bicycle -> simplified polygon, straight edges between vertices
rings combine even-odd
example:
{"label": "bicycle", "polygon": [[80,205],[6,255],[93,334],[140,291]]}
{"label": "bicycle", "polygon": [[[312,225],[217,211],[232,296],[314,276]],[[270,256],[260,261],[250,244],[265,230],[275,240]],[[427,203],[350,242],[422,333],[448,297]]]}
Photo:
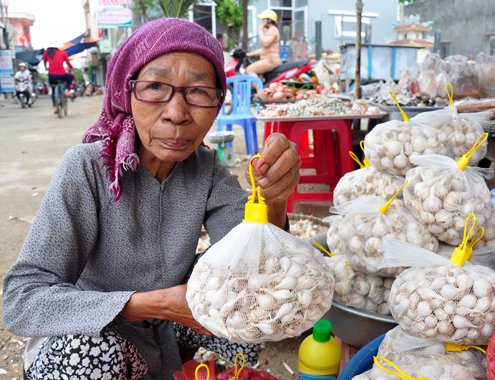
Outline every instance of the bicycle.
{"label": "bicycle", "polygon": [[[57,108],[58,113],[57,113],[59,118],[62,118],[68,114],[68,105],[67,98],[65,95],[65,83],[62,81],[58,81],[57,80],[56,85],[52,85],[52,91],[55,91],[55,105]],[[63,110],[63,114],[62,116],[62,112]]]}

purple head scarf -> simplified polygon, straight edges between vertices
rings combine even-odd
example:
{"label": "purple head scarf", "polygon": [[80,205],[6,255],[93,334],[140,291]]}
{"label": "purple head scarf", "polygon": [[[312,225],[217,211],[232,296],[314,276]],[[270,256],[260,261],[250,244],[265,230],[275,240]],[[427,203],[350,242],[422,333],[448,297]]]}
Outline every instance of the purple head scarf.
{"label": "purple head scarf", "polygon": [[[179,18],[163,18],[148,23],[141,27],[135,32],[121,45],[112,58],[109,64],[106,77],[106,89],[102,112],[96,124],[87,130],[83,137],[83,143],[90,143],[105,139],[104,145],[100,153],[107,176],[111,182],[110,191],[115,197],[115,202],[119,199],[122,193],[121,175],[123,170],[135,170],[139,160],[136,150],[135,138],[136,132],[131,107],[131,92],[127,82],[143,67],[152,60],[166,53],[188,51],[197,53],[208,59],[216,69],[218,82],[222,89],[226,89],[226,79],[224,68],[223,51],[218,41],[204,28],[194,23]],[[223,102],[218,105],[217,114],[221,107]]]}

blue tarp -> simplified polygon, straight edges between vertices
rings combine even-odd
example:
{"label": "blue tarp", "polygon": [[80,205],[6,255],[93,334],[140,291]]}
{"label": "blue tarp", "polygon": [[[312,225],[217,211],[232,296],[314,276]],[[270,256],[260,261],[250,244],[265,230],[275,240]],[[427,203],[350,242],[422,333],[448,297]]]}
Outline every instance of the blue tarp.
{"label": "blue tarp", "polygon": [[70,56],[81,52],[92,47],[98,46],[96,42],[85,42],[83,43],[79,43],[65,50],[69,57]]}
{"label": "blue tarp", "polygon": [[38,49],[40,50],[31,51],[17,52],[15,56],[16,58],[17,59],[28,63],[32,65],[38,65],[42,59],[44,51],[44,49]]}

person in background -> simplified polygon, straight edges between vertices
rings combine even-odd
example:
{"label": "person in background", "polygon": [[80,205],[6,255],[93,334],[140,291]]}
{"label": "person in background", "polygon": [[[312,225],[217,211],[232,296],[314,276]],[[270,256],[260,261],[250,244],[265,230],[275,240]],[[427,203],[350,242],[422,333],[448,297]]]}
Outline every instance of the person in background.
{"label": "person in background", "polygon": [[[43,60],[45,68],[48,70],[48,76],[50,85],[56,85],[58,81],[65,81],[65,96],[70,97],[74,96],[68,91],[73,81],[73,77],[70,73],[72,69],[72,66],[65,51],[60,50],[55,46],[49,46],[45,51],[43,55]],[[52,90],[52,101],[54,109],[54,114],[59,113],[55,104],[55,92]],[[67,73],[64,66],[64,61],[67,65],[70,72]]]}
{"label": "person in background", "polygon": [[262,48],[255,51],[247,53],[246,57],[253,57],[260,56],[260,60],[257,61],[250,65],[246,69],[246,74],[257,77],[261,74],[271,71],[278,67],[280,64],[279,48],[280,50],[280,34],[277,26],[277,14],[272,10],[266,10],[257,17],[264,19],[263,22],[258,28],[258,33]]}
{"label": "person in background", "polygon": [[29,99],[28,102],[30,105],[32,102],[33,91],[32,78],[33,80],[32,74],[29,69],[26,68],[26,64],[24,63],[20,63],[19,66],[19,71],[17,71],[15,75],[15,79],[23,80],[27,80],[28,82]]}

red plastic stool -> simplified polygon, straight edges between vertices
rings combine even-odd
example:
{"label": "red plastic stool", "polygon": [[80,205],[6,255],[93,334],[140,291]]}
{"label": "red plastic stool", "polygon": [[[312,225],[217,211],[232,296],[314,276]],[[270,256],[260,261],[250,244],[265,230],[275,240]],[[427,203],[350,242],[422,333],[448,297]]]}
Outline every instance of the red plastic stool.
{"label": "red plastic stool", "polygon": [[300,167],[316,169],[316,175],[301,175],[299,184],[311,183],[312,184],[327,184],[331,187],[329,192],[302,193],[297,190],[288,198],[287,207],[287,212],[292,213],[294,208],[294,204],[298,202],[308,202],[333,201],[333,190],[340,179],[346,173],[354,170],[354,163],[352,159],[349,155],[349,151],[352,151],[352,141],[351,124],[350,120],[340,119],[335,120],[326,120],[293,122],[283,127],[288,131],[287,136],[289,140],[295,142],[300,147],[303,133],[310,129],[314,131],[314,158],[311,160],[303,160],[304,165]]}
{"label": "red plastic stool", "polygon": [[[309,143],[308,133],[309,132],[305,131],[302,136],[301,141],[299,148],[300,156],[302,158],[313,160],[311,158],[314,154],[314,150],[310,148]],[[280,127],[280,122],[265,122],[263,144],[269,135],[275,132],[280,132],[288,135],[288,131],[284,131],[284,128]],[[286,124],[284,122],[281,123]]]}

